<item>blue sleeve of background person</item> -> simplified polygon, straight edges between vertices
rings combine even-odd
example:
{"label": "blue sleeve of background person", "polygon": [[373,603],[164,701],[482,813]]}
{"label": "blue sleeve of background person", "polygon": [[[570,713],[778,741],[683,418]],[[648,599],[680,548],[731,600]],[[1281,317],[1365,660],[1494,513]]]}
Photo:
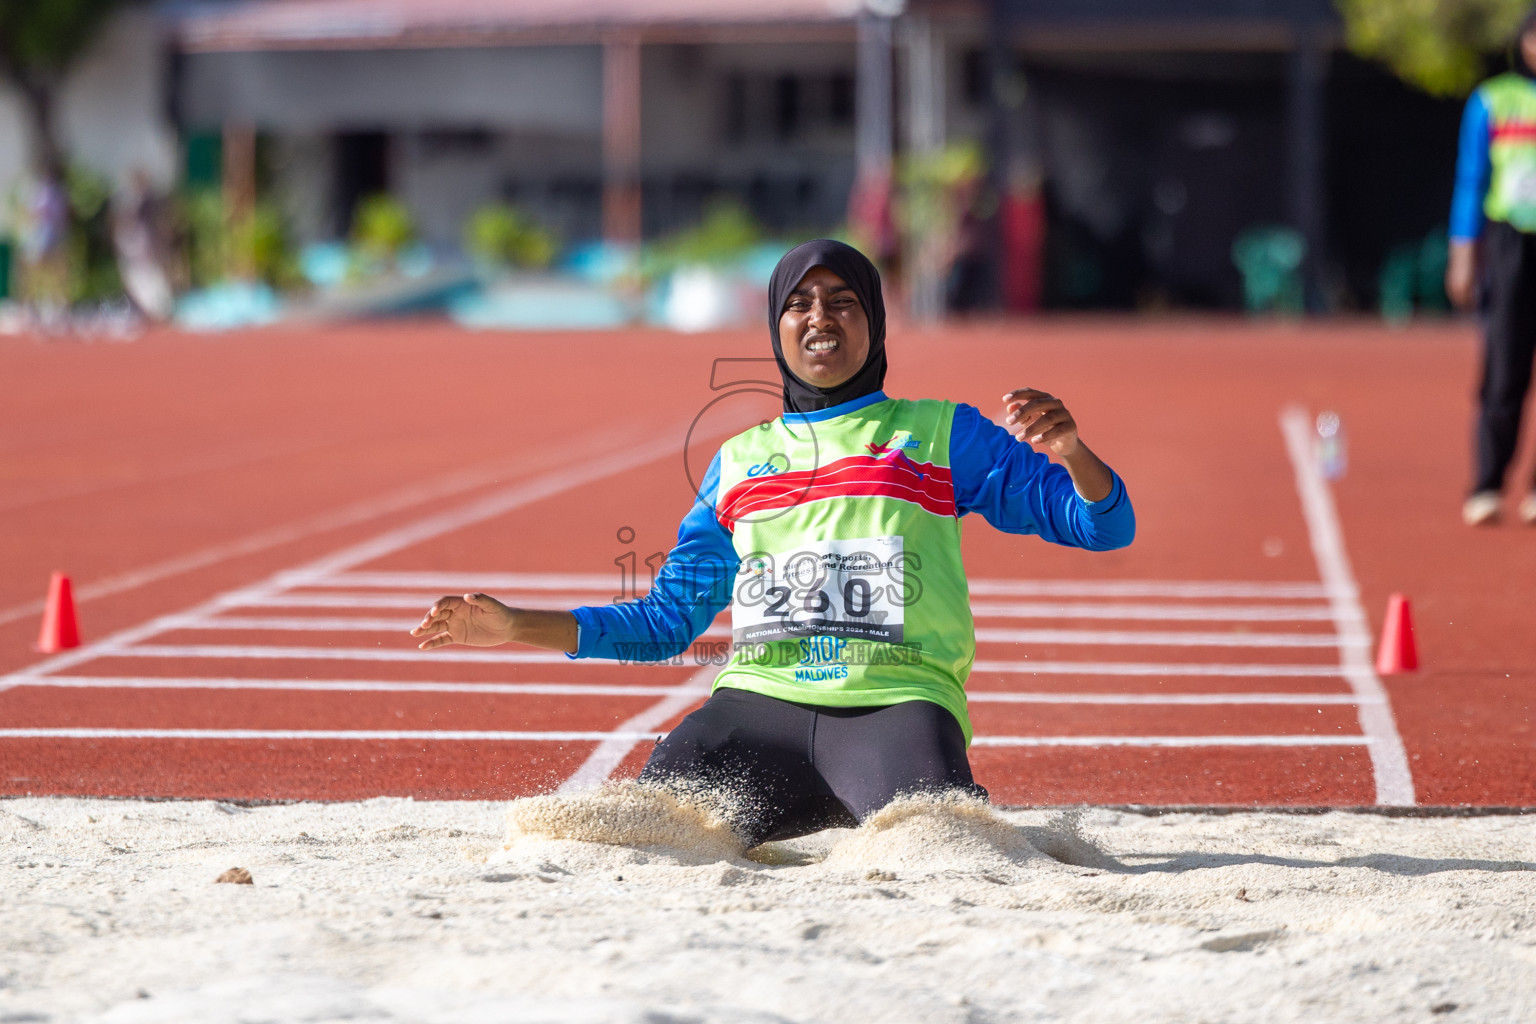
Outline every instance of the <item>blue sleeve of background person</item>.
{"label": "blue sleeve of background person", "polygon": [[1473,241],[1480,235],[1484,220],[1483,205],[1491,171],[1489,153],[1490,134],[1488,109],[1480,91],[1475,91],[1466,104],[1461,125],[1449,230],[1450,238],[1459,241]]}
{"label": "blue sleeve of background person", "polygon": [[706,473],[696,501],[682,521],[675,546],[657,574],[654,586],[644,598],[631,602],[573,609],[578,625],[578,648],[574,658],[606,658],[630,661],[663,661],[683,652],[730,602],[733,582],[739,562],[730,533],[720,525],[714,513],[719,481],[719,457],[717,453]]}
{"label": "blue sleeve of background person", "polygon": [[1094,550],[1111,550],[1129,545],[1135,534],[1134,512],[1123,482],[1114,472],[1111,493],[1099,501],[1087,501],[1077,494],[1066,468],[1014,438],[1008,431],[984,417],[974,406],[957,405],[951,432],[950,459],[958,514],[978,512],[996,529],[1015,534],[1036,534],[1054,543]]}

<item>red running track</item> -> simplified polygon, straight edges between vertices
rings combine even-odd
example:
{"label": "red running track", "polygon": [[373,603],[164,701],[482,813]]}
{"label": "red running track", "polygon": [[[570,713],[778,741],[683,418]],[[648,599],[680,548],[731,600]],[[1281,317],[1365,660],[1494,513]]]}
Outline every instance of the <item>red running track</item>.
{"label": "red running track", "polygon": [[[404,630],[436,593],[480,587],[534,606],[604,602],[629,589],[620,568],[668,547],[698,470],[723,432],[773,409],[770,397],[709,389],[713,359],[763,355],[753,334],[469,334],[437,323],[321,329],[273,329],[215,338],[157,334],[129,346],[0,341],[8,392],[0,420],[0,791],[251,799],[500,798],[637,773],[647,747],[708,689],[708,665],[623,666],[510,650],[417,654]],[[1393,332],[1364,325],[1253,326],[1231,321],[1136,322],[1097,320],[893,332],[891,393],[956,398],[993,413],[1005,388],[1039,386],[1067,398],[1089,442],[1128,479],[1140,519],[1137,543],[1123,552],[1088,554],[1003,535],[968,519],[965,542],[980,644],[971,686],[976,774],[998,802],[1194,805],[1536,804],[1531,702],[1536,653],[1524,612],[1536,586],[1536,534],[1513,526],[1474,532],[1459,526],[1474,351],[1461,326]],[[1330,591],[1314,546],[1330,520],[1309,503],[1279,421],[1288,406],[1339,411],[1349,433],[1350,473],[1324,491],[1359,597]],[[1379,680],[1361,667],[1391,591],[1413,598],[1423,670]],[[74,574],[88,647],[50,660],[30,651],[49,570]]]}

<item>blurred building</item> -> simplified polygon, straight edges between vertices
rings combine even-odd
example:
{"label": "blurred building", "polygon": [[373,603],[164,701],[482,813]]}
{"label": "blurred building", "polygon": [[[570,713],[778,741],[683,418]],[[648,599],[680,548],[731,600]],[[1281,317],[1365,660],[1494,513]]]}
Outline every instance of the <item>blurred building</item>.
{"label": "blurred building", "polygon": [[452,245],[470,209],[496,196],[524,206],[568,239],[662,233],[697,221],[704,203],[717,194],[738,195],[772,229],[824,227],[841,221],[852,181],[855,87],[854,20],[824,0],[789,0],[759,9],[693,0],[463,0],[428,3],[401,0],[257,0],[183,8],[177,15],[175,91],[184,130],[199,135],[245,125],[261,134],[302,237],[317,238],[344,232],[358,197],[386,189],[406,200],[428,240]]}
{"label": "blurred building", "polygon": [[[429,242],[453,247],[469,210],[493,198],[514,201],[569,240],[651,238],[695,222],[713,196],[735,196],[775,233],[827,232],[845,221],[862,188],[879,199],[895,165],[969,140],[984,145],[993,185],[954,244],[975,272],[971,299],[1058,308],[1238,307],[1242,285],[1231,256],[1233,240],[1252,226],[1289,225],[1307,240],[1310,299],[1316,307],[1373,303],[1376,274],[1391,247],[1422,238],[1446,219],[1459,104],[1432,101],[1344,53],[1330,0],[782,0],[769,6],[684,0],[177,0],[126,14],[81,66],[64,111],[77,156],[122,181],[139,165],[162,181],[180,176],[278,197],[301,241],[344,236],[359,198],[383,190],[403,198]],[[0,188],[19,171],[22,131],[0,96]]]}

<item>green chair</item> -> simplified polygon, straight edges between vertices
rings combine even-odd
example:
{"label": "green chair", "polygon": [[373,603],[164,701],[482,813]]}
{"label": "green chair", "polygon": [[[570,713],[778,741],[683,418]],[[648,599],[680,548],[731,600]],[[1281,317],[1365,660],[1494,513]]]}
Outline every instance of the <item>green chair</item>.
{"label": "green chair", "polygon": [[1270,312],[1298,314],[1303,310],[1303,291],[1301,269],[1306,253],[1306,243],[1300,233],[1288,227],[1260,225],[1243,230],[1232,245],[1232,259],[1243,278],[1244,303],[1246,311],[1251,314]]}

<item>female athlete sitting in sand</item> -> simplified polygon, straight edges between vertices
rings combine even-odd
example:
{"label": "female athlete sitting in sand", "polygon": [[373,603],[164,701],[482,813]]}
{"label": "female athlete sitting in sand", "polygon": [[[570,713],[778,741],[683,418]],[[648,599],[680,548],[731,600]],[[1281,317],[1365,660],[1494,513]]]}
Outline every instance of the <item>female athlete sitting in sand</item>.
{"label": "female athlete sitting in sand", "polygon": [[[971,733],[963,687],[975,656],[975,637],[961,555],[960,516],[977,511],[998,529],[1092,550],[1122,548],[1134,535],[1134,514],[1122,481],[1079,440],[1076,422],[1059,399],[1027,387],[1006,394],[1007,430],[963,403],[888,398],[881,389],[886,368],[884,306],[877,270],[861,253],[837,241],[815,240],[796,247],[782,258],[770,281],[770,334],[783,382],[784,414],[727,441],[715,456],[652,591],[638,602],[561,611],[513,609],[483,594],[442,598],[412,633],[425,651],[453,643],[488,646],[514,641],[585,657],[664,660],[685,651],[727,604],[732,604],[734,651],[707,701],[658,743],[639,777],[643,783],[724,794],[733,825],[747,846],[860,822],[901,794],[961,791],[986,796],[973,780],[966,753]],[[1014,439],[1054,452],[1060,464]]]}

